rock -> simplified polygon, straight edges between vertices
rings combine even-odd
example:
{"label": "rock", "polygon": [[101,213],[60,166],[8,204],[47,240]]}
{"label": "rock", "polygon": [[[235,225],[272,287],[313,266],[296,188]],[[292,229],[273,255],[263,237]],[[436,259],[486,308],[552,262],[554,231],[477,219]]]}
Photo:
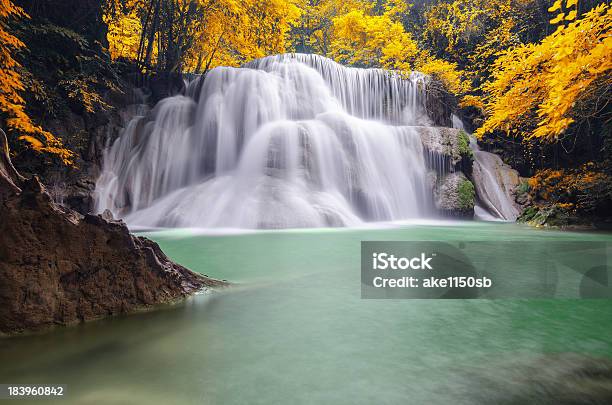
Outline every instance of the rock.
{"label": "rock", "polygon": [[538,228],[543,227],[549,227],[567,229],[571,228],[576,229],[588,229],[596,227],[594,218],[584,217],[580,217],[570,210],[555,204],[550,204],[541,206],[531,205],[526,207],[517,218],[517,222],[524,223]]}
{"label": "rock", "polygon": [[525,193],[517,193],[515,197],[515,201],[517,205],[522,206],[527,206],[530,202],[530,198],[529,194]]}
{"label": "rock", "polygon": [[466,133],[459,129],[440,127],[421,127],[417,126],[412,128],[417,132],[428,155],[428,165],[436,170],[444,172],[452,171],[456,167],[465,160],[471,160],[472,154],[469,144],[469,139]]}
{"label": "rock", "polygon": [[480,201],[487,210],[499,218],[510,221],[514,221],[518,216],[520,211],[516,199],[516,191],[521,181],[518,172],[503,162],[500,157],[494,154],[476,149],[474,152],[474,159],[472,173],[472,177],[476,186],[476,192]]}
{"label": "rock", "polygon": [[426,86],[426,93],[425,106],[427,111],[427,115],[434,125],[448,127],[452,127],[452,120],[451,116],[454,108],[457,104],[456,98],[446,90],[444,85],[439,80],[429,80]]}
{"label": "rock", "polygon": [[514,201],[518,207],[526,207],[532,204],[532,199],[529,193],[529,179],[527,178],[519,177],[519,181],[518,185],[515,189],[514,193],[515,197]]}
{"label": "rock", "polygon": [[159,72],[149,78],[148,86],[152,94],[153,101],[156,102],[168,97],[185,92],[185,80],[182,74],[174,72]]}
{"label": "rock", "polygon": [[66,325],[134,311],[177,300],[204,288],[222,286],[226,283],[201,276],[169,260],[156,243],[145,238],[131,235],[122,221],[115,221],[106,213],[102,215],[83,215],[54,203],[36,176],[25,181],[13,168],[8,157],[5,134],[0,131],[0,268],[0,333],[9,334],[42,329],[57,325]]}
{"label": "rock", "polygon": [[112,213],[109,209],[105,209],[100,216],[105,220],[108,222],[115,222],[115,220]]}
{"label": "rock", "polygon": [[475,196],[474,184],[465,176],[471,174],[473,163],[473,152],[470,146],[469,136],[461,129],[441,127],[424,127],[416,126],[412,129],[419,135],[426,153],[427,166],[430,170],[427,176],[427,183],[433,185],[434,203],[437,209],[446,216],[465,218],[473,218],[474,214]]}
{"label": "rock", "polygon": [[463,173],[457,172],[447,175],[438,181],[434,189],[434,202],[436,207],[443,215],[447,216],[465,218],[473,218],[474,214],[475,196],[474,186],[471,181],[467,179]]}

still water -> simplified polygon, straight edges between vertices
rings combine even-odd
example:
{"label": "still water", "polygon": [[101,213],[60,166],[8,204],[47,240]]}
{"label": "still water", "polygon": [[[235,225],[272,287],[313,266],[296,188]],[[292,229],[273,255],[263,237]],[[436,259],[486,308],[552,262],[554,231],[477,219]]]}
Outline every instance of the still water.
{"label": "still water", "polygon": [[533,300],[364,300],[360,298],[360,241],[369,240],[499,241],[500,253],[506,241],[612,241],[612,234],[580,233],[533,230],[512,223],[439,223],[364,229],[321,229],[255,232],[239,234],[213,234],[187,229],[146,233],[174,260],[198,272],[236,283],[232,289],[193,297],[183,303],[157,311],[120,317],[52,331],[41,335],[0,340],[0,383],[68,384],[66,395],[60,402],[70,404],[418,404],[472,404],[579,403],[588,396],[606,403],[612,396],[612,300],[539,299]]}

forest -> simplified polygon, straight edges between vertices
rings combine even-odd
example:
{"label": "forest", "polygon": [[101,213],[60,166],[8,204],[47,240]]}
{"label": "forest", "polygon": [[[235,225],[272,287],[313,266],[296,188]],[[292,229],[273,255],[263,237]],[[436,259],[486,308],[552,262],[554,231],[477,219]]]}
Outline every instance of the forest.
{"label": "forest", "polygon": [[529,203],[521,218],[536,224],[570,223],[611,216],[612,210],[612,137],[611,133],[612,9],[606,0],[456,0],[452,1],[282,0],[142,0],[74,1],[0,0],[0,126],[7,132],[13,160],[22,172],[39,174],[49,185],[66,175],[78,177],[100,161],[107,123],[116,119],[117,107],[126,103],[130,89],[146,82],[163,97],[186,75],[205,75],[217,66],[239,66],[263,56],[289,52],[310,53],[326,56],[346,66],[389,69],[407,75],[416,70],[434,78],[431,89],[443,95],[448,107],[463,119],[485,149],[497,153],[526,179],[519,191]]}

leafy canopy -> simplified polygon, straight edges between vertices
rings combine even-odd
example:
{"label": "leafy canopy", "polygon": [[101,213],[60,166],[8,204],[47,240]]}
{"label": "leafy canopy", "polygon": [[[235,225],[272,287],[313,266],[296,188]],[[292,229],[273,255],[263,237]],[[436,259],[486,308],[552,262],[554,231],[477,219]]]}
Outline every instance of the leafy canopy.
{"label": "leafy canopy", "polygon": [[16,6],[9,0],[0,0],[0,113],[6,117],[6,122],[9,133],[13,132],[19,134],[18,138],[26,143],[35,151],[47,153],[57,157],[66,164],[73,164],[74,153],[64,147],[62,142],[52,134],[34,123],[25,110],[25,101],[19,93],[25,89],[20,72],[20,66],[14,57],[15,53],[25,48],[25,44],[8,32],[8,23],[10,18],[29,18],[22,8]]}
{"label": "leafy canopy", "polygon": [[[612,81],[610,74],[612,67],[612,38],[609,33],[612,26],[612,8],[603,3],[588,12],[580,19],[576,20],[576,0],[567,0],[566,12],[560,12],[550,23],[557,24],[567,22],[558,26],[556,31],[538,43],[520,45],[504,51],[494,63],[493,79],[483,87],[486,97],[486,120],[476,133],[480,135],[497,130],[509,133],[521,131],[526,138],[541,138],[552,141],[562,134],[576,121],[585,120],[601,111],[609,103],[609,92]],[[557,0],[549,10],[553,12],[561,8],[561,0]]]}

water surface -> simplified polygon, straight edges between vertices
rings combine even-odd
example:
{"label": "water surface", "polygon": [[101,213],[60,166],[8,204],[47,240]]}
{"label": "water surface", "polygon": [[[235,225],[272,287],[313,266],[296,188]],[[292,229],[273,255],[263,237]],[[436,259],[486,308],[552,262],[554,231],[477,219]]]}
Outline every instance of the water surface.
{"label": "water surface", "polygon": [[[77,404],[244,404],[328,403],[345,404],[558,403],[558,397],[571,397],[565,390],[587,389],[605,396],[612,392],[608,379],[582,380],[609,368],[606,361],[612,357],[612,300],[361,300],[360,295],[360,241],[365,240],[453,240],[520,241],[567,240],[612,241],[611,234],[541,231],[503,223],[438,223],[371,229],[317,229],[257,232],[241,234],[209,234],[194,230],[175,230],[148,233],[172,259],[198,272],[237,283],[233,289],[194,297],[182,304],[164,310],[114,318],[34,336],[0,340],[0,383],[68,384],[67,396],[62,403]],[[597,373],[580,372],[596,369]]]}

